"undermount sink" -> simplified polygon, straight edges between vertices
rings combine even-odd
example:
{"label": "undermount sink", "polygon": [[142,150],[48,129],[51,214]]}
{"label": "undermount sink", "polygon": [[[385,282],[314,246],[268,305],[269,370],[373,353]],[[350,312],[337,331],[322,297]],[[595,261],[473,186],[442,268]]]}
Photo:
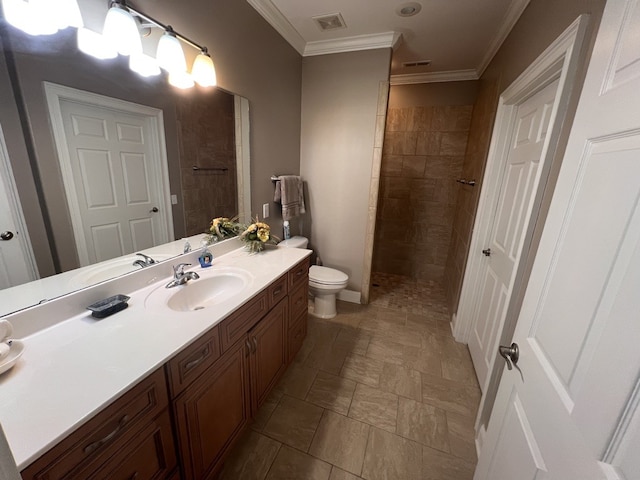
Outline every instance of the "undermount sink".
{"label": "undermount sink", "polygon": [[247,272],[240,269],[230,269],[207,271],[196,269],[196,273],[200,275],[199,279],[191,280],[185,285],[169,288],[159,287],[147,297],[146,306],[157,308],[164,305],[171,310],[179,312],[189,312],[202,310],[219,304],[242,292],[250,282],[252,276]]}

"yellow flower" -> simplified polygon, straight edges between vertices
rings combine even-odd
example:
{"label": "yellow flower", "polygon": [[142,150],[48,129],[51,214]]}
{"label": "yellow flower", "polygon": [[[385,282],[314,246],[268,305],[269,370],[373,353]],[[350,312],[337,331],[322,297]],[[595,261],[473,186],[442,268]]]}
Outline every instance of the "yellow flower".
{"label": "yellow flower", "polygon": [[267,242],[269,239],[269,230],[264,228],[259,228],[257,234],[258,238],[263,242]]}

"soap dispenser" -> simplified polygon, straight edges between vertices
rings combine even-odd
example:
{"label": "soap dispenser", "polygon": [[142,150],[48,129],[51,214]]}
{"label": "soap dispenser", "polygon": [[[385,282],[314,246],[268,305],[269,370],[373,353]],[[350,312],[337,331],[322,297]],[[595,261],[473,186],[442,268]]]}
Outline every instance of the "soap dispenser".
{"label": "soap dispenser", "polygon": [[286,240],[290,239],[291,235],[290,234],[290,224],[288,220],[285,220],[283,224],[284,234],[284,239]]}

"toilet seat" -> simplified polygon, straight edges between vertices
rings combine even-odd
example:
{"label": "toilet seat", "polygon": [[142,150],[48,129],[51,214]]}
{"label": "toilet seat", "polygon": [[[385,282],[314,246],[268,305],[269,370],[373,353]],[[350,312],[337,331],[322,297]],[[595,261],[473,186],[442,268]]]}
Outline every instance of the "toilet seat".
{"label": "toilet seat", "polygon": [[311,266],[309,270],[309,276],[310,282],[319,285],[340,285],[348,283],[348,275],[338,270],[331,268],[319,266]]}

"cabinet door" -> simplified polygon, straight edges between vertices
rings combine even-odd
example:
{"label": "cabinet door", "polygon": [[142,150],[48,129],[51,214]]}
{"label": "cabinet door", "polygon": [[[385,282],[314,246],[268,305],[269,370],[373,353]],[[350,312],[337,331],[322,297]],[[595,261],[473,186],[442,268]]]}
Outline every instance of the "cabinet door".
{"label": "cabinet door", "polygon": [[249,341],[252,348],[251,365],[252,405],[254,413],[264,401],[269,392],[286,368],[286,330],[288,311],[288,298],[284,297],[249,333]]}
{"label": "cabinet door", "polygon": [[249,387],[246,356],[249,352],[243,339],[232,346],[209,370],[205,372],[174,401],[174,408],[183,469],[183,479],[202,479],[213,478],[221,466],[221,460],[248,422],[250,417]]}
{"label": "cabinet door", "polygon": [[158,480],[166,478],[175,468],[177,463],[168,409],[165,412],[148,425],[129,443],[121,448],[119,452],[110,459],[108,463],[89,476],[82,475],[79,477],[91,480]]}

